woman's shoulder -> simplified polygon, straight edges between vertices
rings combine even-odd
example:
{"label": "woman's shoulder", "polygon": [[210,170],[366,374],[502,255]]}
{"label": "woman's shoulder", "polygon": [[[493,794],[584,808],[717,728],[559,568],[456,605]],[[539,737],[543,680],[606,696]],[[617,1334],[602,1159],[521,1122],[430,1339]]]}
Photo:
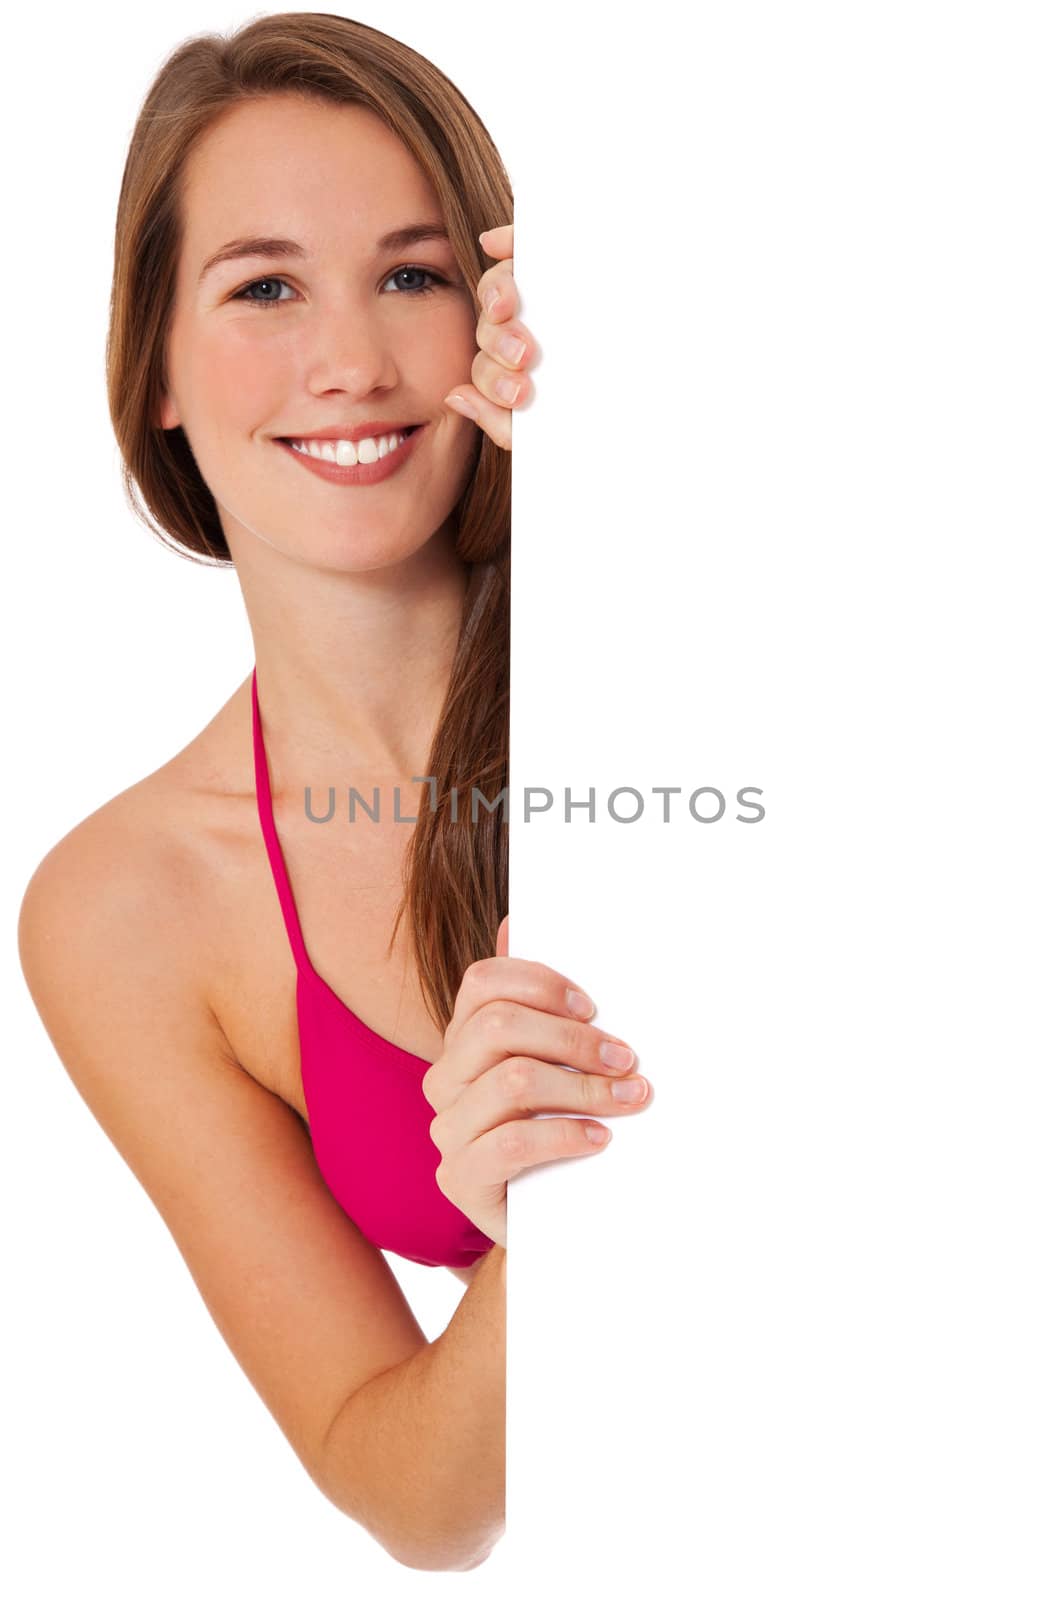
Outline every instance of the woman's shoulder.
{"label": "woman's shoulder", "polygon": [[160,945],[174,944],[209,924],[211,893],[231,872],[241,853],[246,853],[249,810],[254,804],[253,763],[234,737],[244,684],[199,734],[161,766],[113,796],[63,834],[39,861],[25,887],[20,915],[20,932],[29,919],[61,926],[71,918],[88,919],[101,938],[114,926],[143,928]]}
{"label": "woman's shoulder", "polygon": [[40,861],[24,891],[18,922],[18,946],[24,979],[52,1038],[74,1060],[87,1037],[119,1006],[127,1027],[140,1026],[148,1039],[167,1016],[199,1030],[201,1042],[284,1100],[306,1121],[299,1071],[293,985],[283,983],[292,962],[261,835],[255,788],[249,679],[202,731],[162,766],[115,795],[62,836]]}

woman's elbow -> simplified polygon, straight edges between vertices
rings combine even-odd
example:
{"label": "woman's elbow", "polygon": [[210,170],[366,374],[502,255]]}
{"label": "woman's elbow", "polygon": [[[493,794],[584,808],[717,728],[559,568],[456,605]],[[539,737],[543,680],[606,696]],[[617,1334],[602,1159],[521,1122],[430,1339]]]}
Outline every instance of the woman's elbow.
{"label": "woman's elbow", "polygon": [[341,1506],[342,1512],[373,1538],[392,1560],[416,1573],[467,1573],[484,1564],[505,1530],[504,1525],[485,1534],[459,1533],[451,1529],[443,1533],[415,1533],[406,1529],[398,1533],[386,1533],[351,1511],[349,1507]]}
{"label": "woman's elbow", "polygon": [[406,1553],[393,1551],[389,1552],[398,1563],[408,1569],[428,1572],[469,1571],[485,1563],[490,1551],[466,1559],[447,1553],[426,1552]]}
{"label": "woman's elbow", "polygon": [[487,1535],[474,1538],[451,1535],[421,1542],[401,1541],[386,1547],[394,1559],[407,1568],[424,1571],[469,1571],[484,1564],[501,1538],[505,1528],[500,1528]]}

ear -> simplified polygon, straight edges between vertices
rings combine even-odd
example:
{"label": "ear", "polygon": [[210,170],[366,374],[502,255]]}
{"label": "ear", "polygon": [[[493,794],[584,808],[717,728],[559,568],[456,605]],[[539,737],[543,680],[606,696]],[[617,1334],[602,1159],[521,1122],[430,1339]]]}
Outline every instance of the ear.
{"label": "ear", "polygon": [[158,426],[165,430],[180,426],[180,421],[176,407],[166,391],[159,408],[159,421]]}

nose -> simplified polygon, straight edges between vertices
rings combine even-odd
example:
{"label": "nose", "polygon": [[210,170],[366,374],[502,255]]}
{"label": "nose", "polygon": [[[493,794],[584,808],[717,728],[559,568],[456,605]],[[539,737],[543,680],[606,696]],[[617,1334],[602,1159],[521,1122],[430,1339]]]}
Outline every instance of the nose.
{"label": "nose", "polygon": [[379,388],[393,387],[397,383],[399,374],[391,339],[385,327],[363,311],[347,309],[319,319],[317,330],[307,357],[306,382],[311,392],[321,395],[338,392],[356,396],[368,394]]}

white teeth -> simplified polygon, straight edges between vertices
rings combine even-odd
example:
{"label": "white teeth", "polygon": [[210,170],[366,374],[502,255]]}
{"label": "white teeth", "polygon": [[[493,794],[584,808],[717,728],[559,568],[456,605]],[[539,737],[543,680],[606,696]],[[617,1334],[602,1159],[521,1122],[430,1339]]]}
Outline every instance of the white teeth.
{"label": "white teeth", "polygon": [[291,440],[292,447],[300,453],[308,454],[318,459],[328,460],[340,465],[368,464],[377,461],[399,445],[407,435],[409,430],[373,438],[365,438],[356,442],[348,440]]}

